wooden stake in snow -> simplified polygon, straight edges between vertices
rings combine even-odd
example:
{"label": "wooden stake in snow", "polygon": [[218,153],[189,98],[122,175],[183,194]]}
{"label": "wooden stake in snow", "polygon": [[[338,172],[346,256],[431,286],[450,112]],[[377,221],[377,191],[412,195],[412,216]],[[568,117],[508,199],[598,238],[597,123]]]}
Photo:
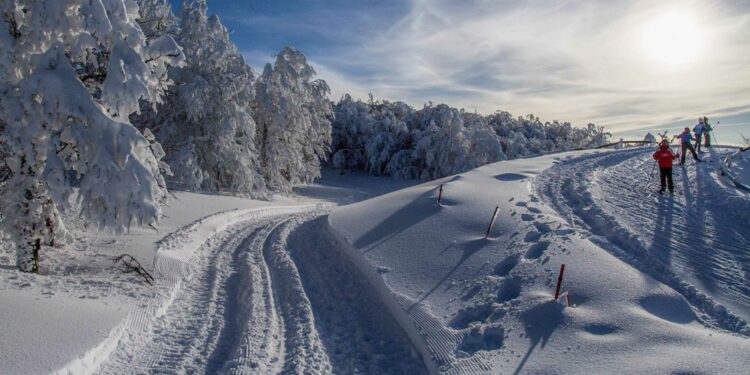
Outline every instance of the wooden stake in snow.
{"label": "wooden stake in snow", "polygon": [[554,300],[558,300],[560,290],[564,272],[565,268],[565,264],[561,264],[560,272],[559,275],[557,283],[555,295]]}
{"label": "wooden stake in snow", "polygon": [[443,184],[441,184],[439,188],[439,192],[438,201],[437,201],[439,205],[441,203],[443,188]]}
{"label": "wooden stake in snow", "polygon": [[485,239],[488,239],[491,233],[492,227],[493,227],[496,220],[497,215],[499,210],[499,206],[498,205],[495,209],[490,222],[488,226],[486,234]]}

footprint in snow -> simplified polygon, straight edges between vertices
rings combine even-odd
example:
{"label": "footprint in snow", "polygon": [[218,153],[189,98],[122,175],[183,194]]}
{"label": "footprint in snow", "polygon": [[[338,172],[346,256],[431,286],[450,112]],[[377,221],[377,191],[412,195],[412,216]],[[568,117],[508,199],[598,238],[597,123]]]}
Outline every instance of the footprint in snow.
{"label": "footprint in snow", "polygon": [[534,244],[527,250],[526,255],[526,259],[539,259],[548,248],[551,242],[548,241],[541,241]]}
{"label": "footprint in snow", "polygon": [[462,339],[457,352],[457,356],[462,357],[468,357],[479,351],[487,351],[499,349],[503,346],[505,334],[503,327],[494,327],[476,326],[471,329]]}
{"label": "footprint in snow", "polygon": [[518,278],[510,278],[503,283],[500,288],[497,294],[498,298],[498,302],[503,303],[515,299],[519,297],[521,292],[521,280]]}
{"label": "footprint in snow", "polygon": [[545,234],[551,231],[551,229],[548,223],[538,222],[536,222],[532,225],[534,225],[538,232],[542,233],[540,234]]}
{"label": "footprint in snow", "polygon": [[496,276],[507,276],[515,267],[519,261],[519,255],[513,255],[507,257],[502,261],[496,265],[493,274]]}
{"label": "footprint in snow", "polygon": [[532,221],[534,220],[534,216],[531,214],[521,214],[521,220],[524,221]]}
{"label": "footprint in snow", "polygon": [[571,229],[567,228],[569,229],[558,229],[553,232],[557,235],[564,236],[569,235],[575,233],[575,230]]}
{"label": "footprint in snow", "polygon": [[541,238],[542,234],[536,231],[533,231],[529,232],[525,235],[524,240],[526,242],[535,242],[539,240]]}
{"label": "footprint in snow", "polygon": [[533,213],[537,213],[537,214],[542,212],[541,210],[535,207],[527,206],[527,210]]}
{"label": "footprint in snow", "polygon": [[482,323],[486,321],[494,311],[492,304],[485,304],[483,305],[469,306],[457,312],[453,319],[447,324],[454,329],[465,329],[474,323]]}

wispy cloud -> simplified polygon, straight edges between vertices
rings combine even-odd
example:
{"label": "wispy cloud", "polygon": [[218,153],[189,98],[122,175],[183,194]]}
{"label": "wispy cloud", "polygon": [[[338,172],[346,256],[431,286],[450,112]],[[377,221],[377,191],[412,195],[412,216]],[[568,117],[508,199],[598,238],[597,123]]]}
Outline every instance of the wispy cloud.
{"label": "wispy cloud", "polygon": [[[720,112],[730,114],[748,110],[750,97],[750,3],[721,0],[651,1],[566,1],[414,0],[410,2],[337,2],[333,5],[318,1],[304,10],[285,17],[279,14],[231,15],[239,27],[253,27],[301,48],[316,64],[321,77],[328,80],[336,93],[351,91],[358,97],[371,92],[377,97],[404,101],[417,106],[429,100],[489,113],[501,109],[519,115],[532,113],[545,119],[568,120],[580,125],[591,122],[607,125],[614,130],[639,127]],[[701,37],[687,41],[698,57],[678,65],[656,60],[647,46],[655,36],[648,34],[654,19],[669,12],[689,15],[691,24]],[[260,51],[267,46],[251,44],[247,51]]]}

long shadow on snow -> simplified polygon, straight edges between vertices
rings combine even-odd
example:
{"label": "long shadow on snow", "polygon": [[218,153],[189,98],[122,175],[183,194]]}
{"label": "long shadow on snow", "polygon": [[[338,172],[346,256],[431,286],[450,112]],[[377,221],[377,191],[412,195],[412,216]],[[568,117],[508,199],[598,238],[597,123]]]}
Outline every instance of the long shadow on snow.
{"label": "long shadow on snow", "polygon": [[520,317],[524,325],[525,332],[531,343],[530,347],[514,372],[514,375],[519,374],[522,370],[534,349],[541,343],[541,349],[544,348],[555,330],[563,323],[564,318],[562,305],[556,301],[548,301],[537,305],[522,313]]}
{"label": "long shadow on snow", "polygon": [[[746,238],[741,233],[746,223],[740,222],[736,218],[726,214],[722,201],[712,194],[697,198],[703,204],[701,213],[709,213],[711,217],[712,239],[711,243],[706,245],[706,250],[710,249],[712,257],[706,259],[712,276],[712,282],[720,293],[734,301],[736,305],[745,307],[741,313],[746,319],[750,317],[750,289],[750,247]],[[696,174],[704,177],[695,179],[701,183],[700,193],[707,191],[718,191],[729,195],[731,192],[721,191],[721,185],[715,184],[710,174],[702,168],[698,168]],[[721,162],[721,156],[713,150],[709,148],[712,159],[716,162]],[[695,266],[700,267],[701,263]]]}
{"label": "long shadow on snow", "polygon": [[[491,243],[491,240],[483,238],[480,238],[472,240],[463,243],[463,252],[459,261],[450,269],[448,273],[441,278],[429,291],[425,293],[414,303],[408,308],[409,312],[413,309],[433,293],[467,260],[474,254]],[[447,247],[442,253],[451,247],[456,246],[452,244]]]}
{"label": "long shadow on snow", "polygon": [[671,262],[671,248],[670,244],[672,240],[673,210],[674,209],[669,199],[663,196],[659,196],[659,206],[657,211],[657,215],[655,223],[655,228],[650,247],[649,248],[649,253],[662,261],[668,266]]}
{"label": "long shadow on snow", "polygon": [[717,253],[715,247],[708,244],[705,239],[712,237],[706,225],[706,215],[711,215],[706,206],[706,201],[711,197],[705,192],[706,186],[700,165],[693,164],[695,171],[694,185],[690,183],[690,177],[687,171],[687,167],[683,166],[682,174],[683,188],[685,192],[687,224],[688,229],[686,234],[688,241],[685,251],[687,256],[685,260],[690,266],[696,278],[701,281],[702,285],[713,294],[717,291],[716,280],[721,277],[717,274],[716,263]]}
{"label": "long shadow on snow", "polygon": [[370,247],[363,251],[366,253],[371,251],[386,241],[438,212],[440,208],[433,199],[429,199],[435,194],[435,189],[430,189],[419,196],[411,202],[390,215],[358,239],[354,241],[353,246],[358,249]]}

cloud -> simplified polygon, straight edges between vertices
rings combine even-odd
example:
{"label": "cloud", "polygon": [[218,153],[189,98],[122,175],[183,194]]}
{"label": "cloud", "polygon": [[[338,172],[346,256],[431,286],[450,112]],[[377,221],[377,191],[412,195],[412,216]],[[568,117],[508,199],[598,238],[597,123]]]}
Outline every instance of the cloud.
{"label": "cloud", "polygon": [[[614,131],[694,118],[699,114],[729,114],[747,111],[750,104],[750,20],[750,3],[725,0],[648,1],[496,0],[329,1],[311,0],[306,2],[252,3],[249,15],[240,11],[220,15],[236,29],[233,39],[240,45],[249,63],[259,70],[283,45],[294,45],[305,53],[321,77],[329,82],[336,100],[346,91],[363,99],[371,92],[377,98],[404,101],[419,108],[425,101],[441,102],[486,113],[504,109],[516,115],[534,114],[545,120],[566,120],[580,126],[593,121]],[[669,55],[654,57],[651,28],[661,15],[675,13],[687,15],[703,41],[686,41],[695,44],[696,60],[681,64],[669,64]]]}
{"label": "cloud", "polygon": [[[409,12],[383,32],[374,32],[368,42],[338,54],[335,59],[327,59],[328,68],[334,71],[345,65],[349,71],[373,72],[365,75],[349,75],[348,81],[369,89],[377,96],[403,100],[415,105],[430,100],[468,108],[476,107],[485,114],[502,108],[518,115],[533,113],[545,119],[570,120],[578,124],[594,122],[616,128],[641,126],[733,106],[741,107],[750,103],[750,68],[750,45],[744,35],[750,35],[747,8],[741,13],[721,2],[691,1],[669,4],[651,1],[587,2],[561,1],[500,2],[475,0],[471,2],[413,1]],[[648,35],[643,33],[649,20],[675,7],[690,13],[711,44],[696,61],[680,65],[661,65],[645,53]]]}

